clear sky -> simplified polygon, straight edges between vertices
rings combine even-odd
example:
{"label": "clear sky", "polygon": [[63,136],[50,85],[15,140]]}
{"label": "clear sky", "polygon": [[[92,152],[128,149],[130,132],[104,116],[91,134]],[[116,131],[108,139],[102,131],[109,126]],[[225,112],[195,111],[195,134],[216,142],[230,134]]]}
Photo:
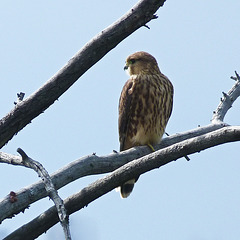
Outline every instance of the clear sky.
{"label": "clear sky", "polygon": [[[106,155],[119,148],[117,123],[119,94],[128,77],[123,70],[124,63],[127,56],[135,51],[144,50],[155,56],[163,73],[169,77],[175,87],[174,106],[173,113],[167,127],[167,133],[173,134],[209,124],[214,110],[217,106],[223,91],[227,92],[235,82],[229,78],[237,69],[240,73],[239,55],[240,51],[240,23],[239,16],[240,2],[236,0],[173,1],[167,0],[163,8],[158,9],[159,18],[148,23],[149,29],[142,27],[122,42],[80,78],[59,100],[13,138],[1,151],[17,155],[16,150],[20,146],[31,157],[41,162],[50,173],[80,157],[95,152],[99,155]],[[70,223],[73,239],[96,240],[119,239],[210,240],[240,239],[240,199],[239,152],[240,142],[217,147],[189,156],[191,160],[180,159],[161,168],[147,173],[140,177],[131,196],[123,201],[114,190],[70,217]],[[137,2],[132,0],[78,1],[0,1],[0,79],[1,83],[0,106],[0,118],[4,116],[14,107],[13,103],[16,99],[16,93],[23,91],[28,96],[39,88],[54,74],[90,39],[120,17]],[[11,191],[16,191],[39,180],[35,172],[23,168],[0,164],[0,198],[4,197]],[[0,227],[0,239],[53,205],[47,198],[31,205],[30,209],[10,220],[5,220]],[[95,176],[81,179],[60,190],[61,197],[66,198],[101,176]],[[227,114],[225,121],[232,125],[239,125],[240,98]],[[43,240],[64,238],[59,224],[37,239]]]}

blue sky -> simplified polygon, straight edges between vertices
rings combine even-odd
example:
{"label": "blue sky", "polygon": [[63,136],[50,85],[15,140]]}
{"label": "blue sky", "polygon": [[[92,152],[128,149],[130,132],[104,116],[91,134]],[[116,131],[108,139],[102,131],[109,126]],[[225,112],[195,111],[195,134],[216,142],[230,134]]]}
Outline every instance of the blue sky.
{"label": "blue sky", "polygon": [[[123,70],[124,63],[127,56],[135,51],[144,50],[155,56],[163,73],[172,81],[175,91],[173,112],[167,127],[167,133],[173,134],[209,124],[214,110],[219,103],[222,91],[228,91],[234,83],[230,78],[236,70],[240,71],[239,57],[240,47],[239,16],[240,2],[236,0],[228,1],[219,0],[203,1],[181,1],[166,1],[165,6],[157,11],[159,18],[148,23],[149,29],[142,27],[121,43],[80,78],[59,100],[13,138],[1,151],[17,155],[16,150],[20,146],[29,156],[41,162],[50,173],[80,157],[95,152],[99,155],[106,155],[119,148],[117,123],[119,94],[128,77]],[[204,240],[239,239],[240,231],[240,212],[239,143],[231,143],[201,152],[190,156],[191,162],[182,159],[145,174],[141,177],[135,187],[134,191],[128,199],[122,200],[114,190],[70,217],[71,228],[73,239],[95,240],[112,239],[136,239],[143,240],[147,238],[156,239],[187,239]],[[134,5],[136,1],[84,1],[43,1],[39,2],[31,1],[1,1],[0,6],[0,27],[1,31],[0,46],[0,74],[1,84],[0,107],[0,118],[4,116],[14,107],[13,103],[16,99],[16,93],[23,91],[28,96],[39,88],[54,74],[90,39],[120,17]],[[1,199],[11,191],[16,191],[38,180],[37,175],[29,169],[1,164],[0,173]],[[31,205],[30,209],[11,220],[5,220],[0,227],[1,238],[53,205],[48,199],[44,199]],[[101,176],[93,176],[81,179],[58,191],[63,199],[76,192]],[[232,125],[239,125],[240,99],[227,114],[225,121]],[[58,225],[37,239],[44,240],[56,238],[63,239],[62,228]]]}

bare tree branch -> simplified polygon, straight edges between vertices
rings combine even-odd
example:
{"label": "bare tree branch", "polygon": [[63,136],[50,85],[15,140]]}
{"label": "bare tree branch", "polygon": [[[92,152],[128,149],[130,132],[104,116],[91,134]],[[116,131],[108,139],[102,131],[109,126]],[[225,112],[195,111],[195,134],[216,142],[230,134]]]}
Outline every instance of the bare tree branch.
{"label": "bare tree branch", "polygon": [[[65,237],[66,240],[71,240],[70,230],[69,225],[69,219],[65,209],[63,201],[58,194],[58,193],[53,184],[50,176],[45,168],[38,162],[28,157],[26,153],[20,148],[18,148],[17,151],[21,156],[22,158],[22,163],[25,167],[30,168],[37,172],[40,177],[41,177],[48,195],[53,201],[56,207],[59,219],[63,229]],[[15,198],[17,199],[17,197],[15,194]]]}
{"label": "bare tree branch", "polygon": [[[178,159],[184,156],[224,143],[236,141],[240,141],[240,126],[229,126],[212,132],[177,143],[135,160],[119,168],[108,175],[96,181],[76,194],[69,197],[63,202],[69,215],[79,210],[91,202],[115,188],[130,179],[140,175],[146,172],[160,167],[170,162]],[[20,239],[32,239],[37,237],[41,234],[46,231],[58,222],[57,212],[55,206],[50,208],[35,219],[21,227],[5,238],[5,240]]]}
{"label": "bare tree branch", "polygon": [[[110,172],[131,161],[151,153],[148,147],[138,147],[119,153],[115,153],[105,156],[100,157],[94,154],[89,156],[83,157],[69,164],[51,175],[52,180],[56,189],[58,189],[79,178],[89,175],[105,173]],[[47,193],[42,182],[37,182],[16,193],[18,201],[13,204],[9,201],[10,195],[4,198],[0,203],[0,222],[7,218],[10,218],[27,208],[32,203],[47,196]],[[217,123],[202,127],[179,134],[173,135],[162,140],[160,144],[153,147],[158,150],[176,143],[211,132],[224,127],[228,125],[220,121],[212,121]],[[0,152],[0,162],[16,165],[21,165],[21,159],[17,156],[12,155]],[[229,92],[230,96],[232,96],[232,103],[236,100],[239,95],[239,83],[238,81]],[[222,116],[226,114],[226,108],[218,106],[216,112]],[[228,103],[224,101],[221,101],[221,106]]]}
{"label": "bare tree branch", "polygon": [[[108,156],[100,157],[93,155],[82,158],[70,164],[52,175],[52,182],[57,190],[72,181],[84,176],[115,171],[107,176],[96,181],[76,194],[69,197],[64,201],[68,214],[72,214],[85,206],[99,197],[105,194],[129,179],[166,164],[187,155],[221,144],[240,140],[240,126],[230,127],[223,123],[226,113],[240,93],[239,86],[239,79],[237,74],[236,86],[230,90],[228,94],[224,93],[224,97],[213,115],[212,124],[181,134],[177,134],[163,140],[155,149],[160,149],[156,152],[150,153],[148,148],[144,147],[139,147],[120,153],[114,153]],[[26,99],[18,103],[13,110],[0,121],[0,147],[7,143],[12,137],[52,104],[80,77],[91,67],[120,42],[140,27],[143,26],[147,27],[146,23],[155,18],[154,14],[160,6],[162,6],[165,0],[141,0],[138,4],[133,7],[129,12],[116,22],[100,33],[90,41],[57,73],[38,90]],[[21,191],[14,193],[17,200],[16,202],[10,202],[11,192],[0,204],[0,221],[17,213],[24,210],[28,205],[46,196],[48,191],[44,190],[44,186],[42,182],[38,182]],[[30,222],[14,232],[4,239],[32,239],[39,236],[59,221],[55,205]],[[0,153],[0,162],[9,163],[15,165],[25,165],[19,157],[2,153]]]}
{"label": "bare tree branch", "polygon": [[87,43],[74,57],[70,59],[68,63],[39,89],[26,99],[18,103],[12,111],[0,120],[0,147],[4,146],[13,136],[28,124],[51,105],[81,76],[91,67],[112,49],[118,45],[123,40],[139,28],[151,20],[155,18],[154,14],[157,10],[160,7],[164,4],[165,0],[141,0],[122,17],[100,33]]}
{"label": "bare tree branch", "polygon": [[[56,189],[60,189],[62,187],[75,180],[85,176],[97,174],[107,173],[112,171],[133,160],[151,153],[150,148],[143,146],[142,147],[138,147],[119,153],[115,153],[105,156],[98,156],[94,154],[83,157],[70,163],[51,175],[52,181]],[[16,193],[18,201],[13,204],[9,201],[9,195],[0,201],[0,222],[7,218],[10,218],[28,208],[30,204],[37,201],[42,198],[46,197],[47,193],[42,182],[42,180],[27,187],[25,187]],[[220,129],[226,126],[226,125],[222,123],[220,124],[211,124],[207,126],[197,128],[186,132],[173,135],[163,139],[159,145],[153,147],[158,150],[176,143]],[[0,152],[0,162],[16,165],[22,165],[20,157]]]}
{"label": "bare tree branch", "polygon": [[228,91],[228,93],[223,92],[223,98],[221,98],[221,100],[216,110],[213,115],[212,122],[213,123],[218,123],[223,122],[225,116],[227,112],[232,106],[233,102],[240,96],[240,80],[239,75],[235,71],[236,77],[230,77],[236,81],[236,82],[232,88]]}

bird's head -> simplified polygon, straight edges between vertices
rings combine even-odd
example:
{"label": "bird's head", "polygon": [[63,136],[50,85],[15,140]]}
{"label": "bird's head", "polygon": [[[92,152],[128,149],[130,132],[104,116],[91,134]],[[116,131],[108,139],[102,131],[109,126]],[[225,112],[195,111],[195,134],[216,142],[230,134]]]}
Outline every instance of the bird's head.
{"label": "bird's head", "polygon": [[124,68],[124,70],[128,70],[129,75],[149,74],[156,74],[160,73],[160,71],[156,60],[153,56],[146,52],[140,51],[142,52],[137,52],[130,55],[126,60],[126,64]]}

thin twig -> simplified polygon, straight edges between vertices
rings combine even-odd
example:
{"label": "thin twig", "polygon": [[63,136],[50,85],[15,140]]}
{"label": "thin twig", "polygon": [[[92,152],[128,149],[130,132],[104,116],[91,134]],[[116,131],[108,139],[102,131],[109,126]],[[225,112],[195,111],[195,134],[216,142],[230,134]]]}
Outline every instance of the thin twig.
{"label": "thin twig", "polygon": [[237,72],[236,70],[235,73],[236,76],[235,77],[231,76],[230,78],[236,81],[240,81],[240,76]]}
{"label": "thin twig", "polygon": [[66,240],[71,240],[71,238],[69,226],[69,221],[63,201],[58,194],[58,193],[53,184],[50,176],[47,171],[42,165],[42,164],[34,160],[27,156],[27,154],[20,148],[18,148],[17,151],[21,156],[22,158],[22,162],[25,167],[30,168],[37,172],[38,174],[41,178],[44,184],[49,197],[51,198],[55,205],[58,213],[58,216],[64,232]]}
{"label": "thin twig", "polygon": [[212,123],[219,123],[223,122],[225,116],[227,112],[232,106],[233,102],[240,96],[240,78],[237,72],[235,70],[236,77],[230,77],[236,81],[234,85],[228,92],[228,93],[223,92],[223,98],[221,98],[221,100],[216,110],[213,112]]}
{"label": "thin twig", "polygon": [[13,103],[16,105],[22,101],[23,101],[23,99],[25,95],[25,93],[22,92],[18,93],[17,94],[17,101]]}

